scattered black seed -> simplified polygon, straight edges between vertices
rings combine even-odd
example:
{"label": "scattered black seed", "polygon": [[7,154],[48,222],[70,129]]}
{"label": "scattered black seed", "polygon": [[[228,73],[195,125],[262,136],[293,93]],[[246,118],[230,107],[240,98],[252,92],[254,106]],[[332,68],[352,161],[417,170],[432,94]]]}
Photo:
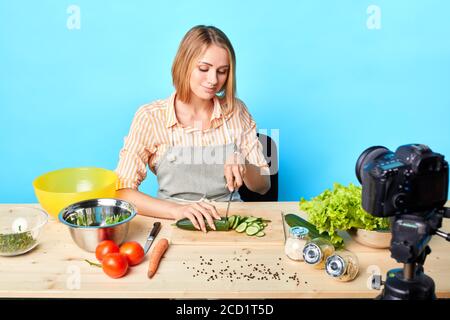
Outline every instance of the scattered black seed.
{"label": "scattered black seed", "polygon": [[[201,269],[197,269],[194,267],[187,267],[187,269],[196,270],[196,271],[192,278],[198,277],[202,274],[207,276],[207,281],[211,281],[218,280],[220,274],[220,279],[224,279],[224,277],[232,283],[238,280],[248,280],[267,281],[274,280],[278,281],[282,280],[282,276],[285,276],[284,268],[280,268],[280,271],[276,270],[274,271],[268,266],[263,263],[251,264],[247,264],[247,267],[253,267],[250,273],[240,272],[238,273],[236,269],[243,271],[244,265],[240,265],[240,268],[228,265],[229,260],[214,261],[214,259],[202,259],[201,265],[205,264],[214,267],[214,262],[222,264],[227,263],[226,267],[222,269],[218,268],[218,270],[214,269],[206,270],[205,268]],[[295,281],[296,285],[300,286],[300,281],[297,273],[286,275],[285,282]],[[231,260],[239,262],[243,261],[245,260],[235,257]],[[280,266],[280,263],[276,263],[277,266]],[[183,261],[183,265],[187,263]],[[281,260],[283,259],[279,258],[277,259]],[[245,261],[249,261],[246,258]]]}

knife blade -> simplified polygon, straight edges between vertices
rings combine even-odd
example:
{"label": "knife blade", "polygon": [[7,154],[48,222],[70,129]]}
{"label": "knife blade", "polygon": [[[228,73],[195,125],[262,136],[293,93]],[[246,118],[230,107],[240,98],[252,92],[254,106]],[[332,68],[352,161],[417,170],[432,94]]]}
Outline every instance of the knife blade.
{"label": "knife blade", "polygon": [[148,252],[154,240],[159,232],[161,227],[161,223],[159,222],[155,222],[148,236],[147,240],[145,244],[144,251],[146,255]]}
{"label": "knife blade", "polygon": [[234,189],[230,194],[230,199],[229,197],[226,213],[226,218],[228,218],[228,214],[230,206],[231,201],[234,193],[235,191]]}

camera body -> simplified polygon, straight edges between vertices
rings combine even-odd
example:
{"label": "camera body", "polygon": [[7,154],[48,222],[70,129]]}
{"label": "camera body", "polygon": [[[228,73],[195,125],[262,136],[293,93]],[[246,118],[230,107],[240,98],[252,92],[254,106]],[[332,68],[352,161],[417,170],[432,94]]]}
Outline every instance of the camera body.
{"label": "camera body", "polygon": [[431,209],[441,207],[447,202],[448,186],[448,164],[443,155],[433,152],[428,146],[421,144],[409,144],[398,147],[395,153],[384,147],[377,146],[366,149],[359,158],[356,165],[356,175],[362,186],[362,207],[369,213],[378,217],[385,217],[403,214],[424,212]]}

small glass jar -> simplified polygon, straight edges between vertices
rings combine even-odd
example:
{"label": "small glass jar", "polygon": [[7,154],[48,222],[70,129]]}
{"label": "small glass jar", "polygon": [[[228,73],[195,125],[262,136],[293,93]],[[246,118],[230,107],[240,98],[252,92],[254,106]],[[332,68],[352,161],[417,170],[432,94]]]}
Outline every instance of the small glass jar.
{"label": "small glass jar", "polygon": [[305,245],[309,239],[308,234],[309,233],[308,229],[300,226],[290,227],[289,234],[289,238],[286,239],[285,246],[285,254],[291,259],[297,261],[303,261],[303,256],[302,252]]}
{"label": "small glass jar", "polygon": [[320,238],[315,238],[307,242],[303,250],[303,254],[304,260],[307,264],[313,265],[316,269],[325,269],[325,263],[327,258],[334,253],[335,249],[331,242],[328,239]]}
{"label": "small glass jar", "polygon": [[337,251],[332,255],[327,258],[325,267],[327,274],[339,281],[350,281],[354,279],[357,275],[359,271],[359,261],[357,257],[354,253],[344,250],[340,250],[342,251]]}

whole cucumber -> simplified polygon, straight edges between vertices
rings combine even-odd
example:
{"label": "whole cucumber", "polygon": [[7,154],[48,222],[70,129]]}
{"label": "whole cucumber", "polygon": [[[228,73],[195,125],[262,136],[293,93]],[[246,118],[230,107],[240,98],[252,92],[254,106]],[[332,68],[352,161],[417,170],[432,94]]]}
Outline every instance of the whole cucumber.
{"label": "whole cucumber", "polygon": [[297,215],[295,214],[290,213],[285,215],[285,220],[287,224],[291,227],[298,226],[304,227],[309,230],[309,234],[311,238],[315,238],[320,237],[330,240],[330,238],[327,232],[320,233],[314,225]]}
{"label": "whole cucumber", "polygon": [[[183,218],[185,219],[181,219],[176,222],[176,226],[181,229],[195,231],[201,231],[197,229],[196,229],[194,225],[192,223],[188,218]],[[223,217],[219,220],[213,220],[216,228],[215,232],[216,231],[229,231],[230,228],[228,220]],[[213,228],[212,230],[205,219],[206,230],[209,231],[214,231]]]}

